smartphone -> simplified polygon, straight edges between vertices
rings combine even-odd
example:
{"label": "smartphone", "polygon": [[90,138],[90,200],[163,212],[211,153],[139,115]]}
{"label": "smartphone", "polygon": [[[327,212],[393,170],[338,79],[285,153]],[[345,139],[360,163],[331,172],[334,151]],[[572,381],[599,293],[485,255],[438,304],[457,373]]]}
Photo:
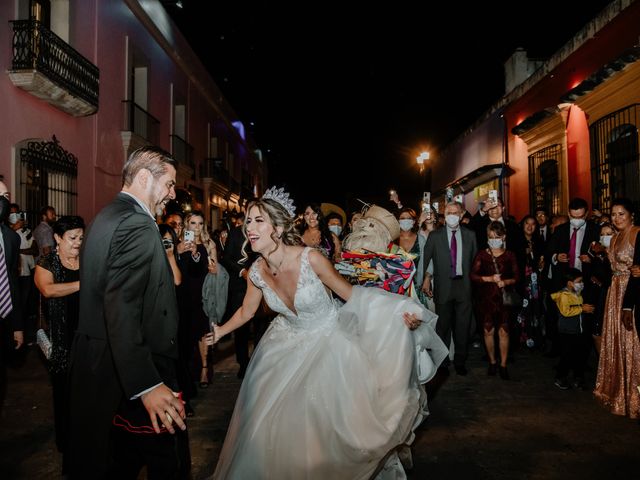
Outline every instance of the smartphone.
{"label": "smartphone", "polygon": [[438,213],[439,206],[439,202],[433,202],[432,206],[434,211],[437,213]]}
{"label": "smartphone", "polygon": [[446,190],[446,202],[448,203],[452,201],[453,199],[454,189],[450,187],[449,186]]}
{"label": "smartphone", "polygon": [[423,192],[423,203],[429,204],[429,205],[431,204],[431,200],[430,196],[431,196],[430,192]]}
{"label": "smartphone", "polygon": [[454,197],[454,201],[459,202],[457,203],[463,204],[463,194],[459,194]]}
{"label": "smartphone", "polygon": [[497,190],[491,189],[493,190],[489,190],[488,198],[492,203],[496,204],[498,201],[498,194]]}
{"label": "smartphone", "polygon": [[194,231],[189,230],[185,230],[184,233],[184,238],[185,242],[193,242],[195,239],[195,235]]}
{"label": "smartphone", "polygon": [[162,238],[162,242],[165,249],[169,249],[173,247],[173,242],[171,239],[167,238]]}

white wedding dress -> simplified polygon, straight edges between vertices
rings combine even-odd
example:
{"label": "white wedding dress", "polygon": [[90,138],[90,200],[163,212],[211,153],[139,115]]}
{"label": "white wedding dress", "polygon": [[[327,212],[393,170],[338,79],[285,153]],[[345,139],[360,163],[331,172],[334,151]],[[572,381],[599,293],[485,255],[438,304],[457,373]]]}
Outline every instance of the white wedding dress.
{"label": "white wedding dress", "polygon": [[[249,271],[250,280],[261,289],[267,303],[278,315],[273,321],[251,357],[214,475],[214,479],[255,480],[347,479],[390,478],[405,478],[397,449],[413,442],[413,431],[427,414],[423,383],[430,378],[447,354],[447,349],[434,332],[436,316],[414,300],[374,288],[354,287],[351,299],[342,306],[332,299],[310,265],[307,247],[301,255],[300,273],[294,300],[295,312],[290,310],[260,276],[257,260]],[[414,312],[424,321],[416,331],[410,331],[403,321],[402,312]]]}

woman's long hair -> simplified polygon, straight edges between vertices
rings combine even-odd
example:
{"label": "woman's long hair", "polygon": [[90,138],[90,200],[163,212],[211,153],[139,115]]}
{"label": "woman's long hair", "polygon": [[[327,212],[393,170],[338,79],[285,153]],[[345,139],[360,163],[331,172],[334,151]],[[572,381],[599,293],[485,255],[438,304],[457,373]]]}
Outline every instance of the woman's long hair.
{"label": "woman's long hair", "polygon": [[[242,229],[245,239],[242,249],[242,253],[243,257],[240,263],[244,263],[248,265],[247,260],[249,258],[247,253],[248,249],[247,226],[247,216],[252,207],[257,207],[261,214],[269,220],[274,229],[270,236],[277,246],[269,253],[275,252],[281,243],[290,246],[302,245],[302,240],[295,226],[294,219],[276,200],[266,199],[250,200],[245,213],[245,220],[242,226]],[[283,227],[283,232],[281,236],[277,235],[276,227]]]}
{"label": "woman's long hair", "polygon": [[[319,204],[315,203],[311,203],[304,206],[303,215],[307,208],[311,208],[313,212],[317,214],[318,227],[320,234],[320,242],[319,246],[326,247],[328,251],[328,258],[332,259],[335,252],[335,245],[332,232],[328,228],[327,222]],[[303,218],[300,224],[300,235],[303,235],[305,231],[309,228],[303,216]]]}
{"label": "woman's long hair", "polygon": [[[184,240],[184,233],[188,228],[188,226],[190,219],[196,216],[203,218],[203,223],[199,237],[200,242],[205,246],[207,253],[209,259],[212,259],[217,262],[216,249],[214,242],[209,235],[206,221],[204,216],[201,211],[193,211],[185,216],[184,223],[183,234],[182,232],[183,237],[182,240]],[[198,238],[194,239],[197,243]]]}
{"label": "woman's long hair", "polygon": [[173,250],[173,254],[176,261],[178,261],[177,246],[180,241],[173,227],[167,224],[159,224],[158,226],[160,234],[162,238],[168,233],[170,234],[174,246]]}

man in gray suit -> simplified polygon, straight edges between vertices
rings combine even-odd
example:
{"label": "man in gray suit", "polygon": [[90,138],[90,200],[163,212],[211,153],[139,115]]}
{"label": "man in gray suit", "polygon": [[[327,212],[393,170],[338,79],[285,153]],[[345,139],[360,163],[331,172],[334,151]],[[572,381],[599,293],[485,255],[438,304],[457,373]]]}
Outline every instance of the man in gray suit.
{"label": "man in gray suit", "polygon": [[[472,304],[472,291],[470,273],[477,251],[476,235],[473,231],[461,226],[460,222],[465,212],[463,206],[458,202],[449,202],[445,208],[445,227],[435,230],[429,235],[423,251],[425,271],[422,289],[429,297],[433,297],[438,317],[436,331],[445,344],[449,347],[453,334],[454,348],[454,368],[459,375],[467,375],[465,364],[467,356],[469,339],[471,332]],[[433,260],[433,279],[426,269]]]}
{"label": "man in gray suit", "polygon": [[133,152],[123,167],[123,189],[98,215],[87,230],[82,247],[80,266],[80,319],[71,354],[70,379],[70,458],[72,479],[136,478],[145,464],[149,478],[187,478],[190,465],[184,406],[178,394],[177,369],[178,348],[177,343],[178,311],[173,277],[155,219],[166,203],[175,197],[175,162],[167,153],[157,147],[144,147]]}

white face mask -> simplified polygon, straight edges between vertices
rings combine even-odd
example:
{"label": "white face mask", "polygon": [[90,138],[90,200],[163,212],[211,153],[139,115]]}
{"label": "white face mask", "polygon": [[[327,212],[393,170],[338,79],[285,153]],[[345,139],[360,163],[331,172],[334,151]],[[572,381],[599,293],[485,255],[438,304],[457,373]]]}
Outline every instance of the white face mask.
{"label": "white face mask", "polygon": [[600,244],[606,248],[609,248],[611,243],[612,235],[604,235],[600,237]]}
{"label": "white face mask", "polygon": [[488,244],[489,248],[493,249],[497,249],[502,248],[504,243],[503,239],[499,238],[489,238],[488,240]]}
{"label": "white face mask", "polygon": [[449,214],[445,216],[445,222],[449,228],[454,229],[458,227],[460,221],[460,217],[457,215],[451,214]]}
{"label": "white face mask", "polygon": [[583,291],[584,287],[584,283],[574,283],[574,291],[578,294],[579,294]]}
{"label": "white face mask", "polygon": [[412,219],[401,219],[400,218],[399,223],[401,230],[406,231],[408,231],[412,229],[415,224],[414,220]]}
{"label": "white face mask", "polygon": [[574,228],[581,228],[586,222],[586,220],[585,219],[581,219],[571,218],[570,221],[571,226]]}
{"label": "white face mask", "polygon": [[328,228],[329,230],[337,236],[341,236],[340,235],[342,232],[342,227],[339,225],[330,225]]}

